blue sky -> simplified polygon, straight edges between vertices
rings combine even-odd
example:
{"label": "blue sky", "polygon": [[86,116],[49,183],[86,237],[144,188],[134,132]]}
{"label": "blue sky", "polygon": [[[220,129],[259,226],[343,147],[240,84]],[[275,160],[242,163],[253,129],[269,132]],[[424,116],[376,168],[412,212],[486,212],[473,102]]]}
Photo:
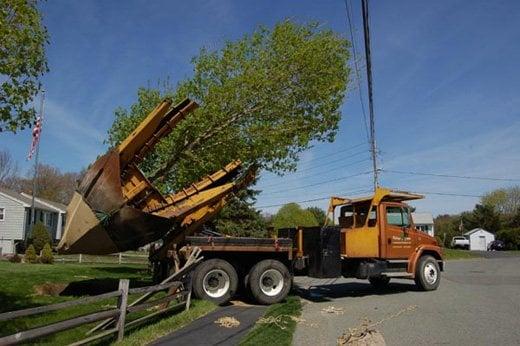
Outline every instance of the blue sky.
{"label": "blue sky", "polygon": [[[520,43],[520,2],[516,1],[371,1],[371,23],[376,129],[381,169],[520,179]],[[168,78],[174,82],[191,74],[190,59],[204,46],[213,49],[219,48],[225,40],[238,38],[261,24],[271,26],[278,21],[289,18],[299,21],[317,20],[348,37],[345,5],[343,1],[149,1],[53,1],[42,2],[41,8],[51,39],[47,52],[50,70],[43,80],[46,91],[46,114],[41,145],[41,161],[58,167],[64,171],[81,169],[107,149],[103,142],[117,106],[129,106],[135,100],[137,88]],[[317,144],[301,157],[300,171],[280,178],[264,173],[257,187],[263,190],[256,205],[261,206],[362,192],[371,188],[371,176],[367,174],[346,178],[371,169],[357,88],[354,82],[345,100],[339,134],[335,143]],[[384,186],[422,192],[441,192],[474,195],[514,183],[415,176],[383,172],[381,181]],[[418,209],[436,214],[457,212],[472,208],[479,198],[428,195],[425,200],[415,203]],[[0,147],[9,149],[24,171],[30,166],[25,160],[30,142],[29,130],[16,134],[0,134]],[[361,18],[359,0],[352,2],[357,49],[362,52]],[[323,200],[304,204],[325,207],[327,202]],[[275,212],[278,207],[269,207],[264,212]],[[366,95],[364,82],[361,91]]]}

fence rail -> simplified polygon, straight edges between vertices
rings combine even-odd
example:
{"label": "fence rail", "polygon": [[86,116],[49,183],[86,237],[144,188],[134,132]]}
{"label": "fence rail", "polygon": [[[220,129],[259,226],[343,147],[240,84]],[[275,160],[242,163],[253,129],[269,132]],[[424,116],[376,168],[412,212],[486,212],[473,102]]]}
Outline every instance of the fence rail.
{"label": "fence rail", "polygon": [[[87,304],[111,298],[118,298],[117,308],[99,311],[31,329],[17,332],[16,334],[0,337],[0,345],[11,345],[25,342],[94,322],[104,320],[87,334],[103,329],[104,330],[73,344],[80,345],[117,333],[117,340],[123,340],[125,327],[133,326],[153,317],[183,306],[189,310],[191,298],[192,272],[195,267],[203,259],[199,255],[201,251],[197,251],[195,256],[190,256],[184,267],[159,284],[146,287],[134,288],[129,288],[129,279],[120,279],[118,290],[91,297],[80,298],[72,301],[8,312],[0,313],[0,321],[6,321],[63,309],[74,306]],[[159,310],[138,318],[126,323],[127,314],[145,310],[154,306],[162,306]],[[167,296],[147,302],[155,293],[166,290],[170,291]],[[131,304],[127,303],[129,294],[144,294]],[[177,304],[169,305],[176,300]]]}

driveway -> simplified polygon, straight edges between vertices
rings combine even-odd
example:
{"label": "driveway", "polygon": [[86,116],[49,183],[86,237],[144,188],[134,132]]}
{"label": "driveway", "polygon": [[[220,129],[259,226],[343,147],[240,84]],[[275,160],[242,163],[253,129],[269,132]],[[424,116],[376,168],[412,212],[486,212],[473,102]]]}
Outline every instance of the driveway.
{"label": "driveway", "polygon": [[[417,291],[412,281],[404,280],[393,280],[388,289],[381,291],[374,290],[367,281],[341,279],[321,280],[302,277],[294,279],[304,296],[302,317],[305,321],[297,326],[296,332],[293,340],[295,345],[336,345],[338,337],[350,328],[357,328],[366,317],[373,322],[383,321],[374,328],[382,333],[387,345],[431,345],[436,344],[459,345],[520,345],[520,257],[500,258],[496,256],[490,259],[460,260],[448,262],[439,289],[431,292]],[[330,306],[335,307],[327,312],[322,310]]]}

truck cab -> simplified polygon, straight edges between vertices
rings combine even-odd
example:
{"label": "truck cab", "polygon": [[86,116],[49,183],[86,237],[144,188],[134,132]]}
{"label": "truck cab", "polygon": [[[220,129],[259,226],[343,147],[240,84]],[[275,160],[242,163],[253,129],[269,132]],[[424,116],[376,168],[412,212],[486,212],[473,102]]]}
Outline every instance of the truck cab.
{"label": "truck cab", "polygon": [[335,209],[339,207],[340,250],[343,276],[368,279],[375,285],[383,285],[388,283],[391,278],[403,278],[414,279],[420,288],[427,290],[437,289],[440,281],[440,273],[444,267],[442,251],[435,238],[415,228],[411,214],[412,208],[404,202],[424,198],[420,195],[390,190],[383,188],[377,188],[373,196],[353,199],[332,198],[329,211],[334,214]]}

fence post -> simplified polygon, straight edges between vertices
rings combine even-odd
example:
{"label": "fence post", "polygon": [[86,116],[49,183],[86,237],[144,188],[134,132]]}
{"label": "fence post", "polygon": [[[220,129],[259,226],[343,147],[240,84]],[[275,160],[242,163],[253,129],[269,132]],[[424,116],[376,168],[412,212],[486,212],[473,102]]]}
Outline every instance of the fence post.
{"label": "fence post", "polygon": [[128,300],[129,280],[127,279],[121,279],[119,282],[119,290],[121,291],[121,295],[118,301],[119,317],[117,323],[118,336],[117,341],[121,341],[124,336],[124,329],[127,307]]}
{"label": "fence post", "polygon": [[187,281],[187,285],[188,295],[187,294],[185,309],[186,311],[190,309],[191,300],[193,276],[191,271],[188,275]]}
{"label": "fence post", "polygon": [[82,263],[82,254],[79,254],[79,263]]}
{"label": "fence post", "polygon": [[121,264],[122,262],[122,253],[119,253],[118,262],[118,264]]}

